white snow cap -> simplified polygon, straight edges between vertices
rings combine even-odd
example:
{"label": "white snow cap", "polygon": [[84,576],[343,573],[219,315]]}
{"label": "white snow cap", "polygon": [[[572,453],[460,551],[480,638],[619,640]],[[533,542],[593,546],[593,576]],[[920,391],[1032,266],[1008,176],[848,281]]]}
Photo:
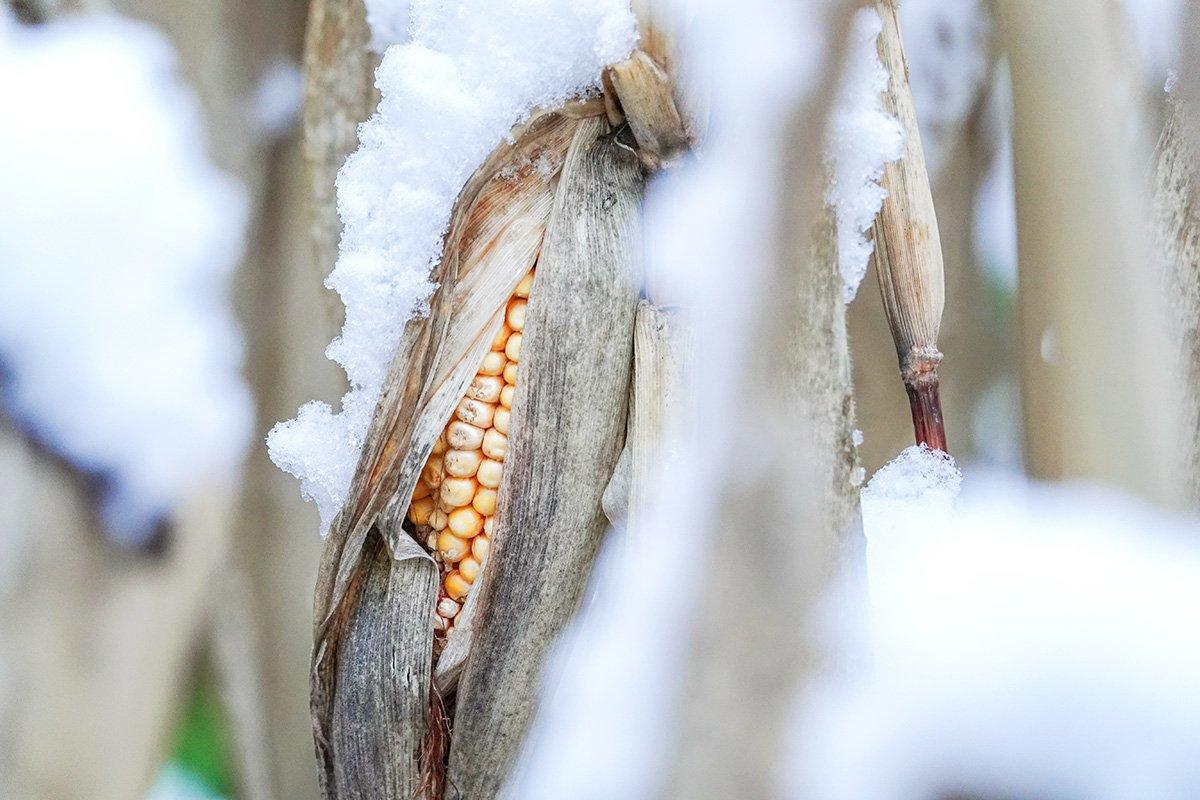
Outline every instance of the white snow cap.
{"label": "white snow cap", "polygon": [[0,402],[17,423],[83,471],[102,479],[102,517],[115,538],[136,542],[198,485],[231,480],[250,437],[251,397],[239,373],[242,343],[226,303],[226,279],[240,256],[247,205],[242,188],[208,163],[198,103],[175,75],[173,53],[162,35],[145,25],[110,15],[92,15],[26,28],[0,14],[0,103],[6,110],[0,140]]}
{"label": "white snow cap", "polygon": [[[1126,498],[1096,489],[1032,487],[1016,478],[973,477],[953,511],[948,507],[958,476],[927,458],[918,467],[911,453],[891,473],[878,475],[864,494],[864,521],[870,544],[870,611],[843,627],[831,646],[863,655],[857,667],[812,687],[796,736],[796,796],[838,800],[922,800],[950,796],[1119,800],[1132,797],[1178,800],[1200,796],[1200,643],[1195,636],[1195,609],[1200,607],[1200,552],[1195,521],[1172,518]],[[897,526],[885,517],[899,515],[912,524]]]}
{"label": "white snow cap", "polygon": [[841,94],[829,120],[828,146],[833,178],[826,200],[836,210],[839,266],[843,282],[843,300],[848,303],[854,298],[867,269],[875,245],[867,236],[887,194],[880,184],[885,164],[903,155],[903,133],[898,121],[884,110],[880,95],[888,88],[889,75],[877,56],[876,41],[882,29],[881,20],[873,9],[862,9],[855,18]]}
{"label": "white snow cap", "polygon": [[[427,278],[439,255],[455,198],[471,174],[516,125],[538,107],[554,107],[598,85],[603,67],[627,56],[636,40],[636,25],[627,0],[457,0],[453,2],[413,1],[408,25],[411,41],[389,47],[375,77],[382,96],[379,110],[360,128],[360,146],[338,174],[338,207],[344,227],[339,259],[326,284],[340,294],[346,308],[345,327],[326,353],[345,368],[351,386],[338,413],[319,401],[304,405],[296,419],[275,426],[268,438],[269,453],[277,465],[300,478],[302,495],[317,502],[324,532],[343,504],[387,370],[408,320],[426,312],[426,301],[433,287]],[[373,19],[383,19],[379,3]]]}

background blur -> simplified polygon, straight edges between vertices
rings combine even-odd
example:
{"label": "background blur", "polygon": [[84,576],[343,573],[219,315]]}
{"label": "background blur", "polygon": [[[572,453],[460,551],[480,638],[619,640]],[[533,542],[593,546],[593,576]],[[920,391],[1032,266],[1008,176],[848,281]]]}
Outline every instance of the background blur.
{"label": "background blur", "polygon": [[[322,353],[341,325],[338,299],[321,285],[331,263],[311,245],[314,224],[300,138],[304,30],[309,9],[305,0],[57,0],[16,0],[0,50],[33,47],[31,30],[111,12],[143,23],[174,51],[175,68],[154,75],[165,84],[181,84],[198,99],[200,140],[188,144],[243,189],[245,210],[224,243],[239,253],[227,292],[244,342],[241,362],[252,400],[252,423],[239,473],[202,474],[154,533],[117,541],[101,516],[96,476],[51,444],[15,405],[0,411],[0,797],[131,797],[153,776],[152,797],[311,798],[317,797],[308,707],[312,591],[321,543],[315,507],[301,501],[296,482],[269,463],[262,441],[268,429],[312,398],[333,402],[344,392],[343,375]],[[910,51],[932,41],[959,60],[912,59],[913,85],[929,157],[947,270],[947,301],[941,339],[943,400],[951,449],[962,465],[1020,471],[1026,454],[1019,384],[1021,364],[1015,315],[1016,267],[1008,82],[989,29],[976,13],[937,16],[916,0],[904,6]],[[870,475],[912,441],[911,418],[872,272],[849,309],[862,460]],[[1139,82],[1153,130],[1160,130],[1163,89],[1172,61],[1178,9],[1168,2],[1130,2],[1127,9],[1135,29]],[[98,117],[73,119],[67,143],[86,141]],[[0,218],[0,272],[18,276],[31,266],[5,261],[5,221]],[[141,371],[134,381],[169,388],[174,375]],[[104,412],[75,398],[63,413],[86,417]],[[5,77],[7,88],[41,79],[27,71]],[[23,199],[0,173],[0,193]],[[3,115],[23,113],[0,94]],[[8,358],[0,340],[0,380]],[[963,89],[963,68],[978,76]]]}

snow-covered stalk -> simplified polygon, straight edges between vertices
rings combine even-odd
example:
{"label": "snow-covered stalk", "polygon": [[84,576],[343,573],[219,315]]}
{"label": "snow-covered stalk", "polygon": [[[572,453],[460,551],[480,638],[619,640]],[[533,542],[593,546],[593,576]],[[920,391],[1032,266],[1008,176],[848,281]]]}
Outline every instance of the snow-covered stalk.
{"label": "snow-covered stalk", "polygon": [[1160,273],[1150,239],[1148,205],[1139,166],[1149,161],[1133,135],[1140,109],[1131,107],[1118,79],[1122,67],[1110,44],[1122,35],[1101,5],[1080,0],[1035,4],[1016,0],[996,0],[995,9],[1010,61],[1014,96],[1013,131],[1020,267],[1019,302],[1023,357],[1028,468],[1041,479],[1086,479],[1114,485],[1166,505],[1179,504],[1183,494],[1177,451],[1176,387],[1171,379],[1173,352],[1164,330]]}
{"label": "snow-covered stalk", "polygon": [[884,25],[877,41],[880,59],[891,77],[883,99],[886,110],[900,122],[904,136],[904,156],[885,165],[882,186],[888,192],[875,224],[875,260],[885,311],[899,357],[901,373],[909,399],[917,442],[945,451],[947,447],[939,390],[938,366],[943,358],[937,343],[945,296],[942,251],[933,201],[900,32],[896,0],[875,0],[875,8]]}
{"label": "snow-covered stalk", "polygon": [[[813,24],[826,44],[815,80],[763,137],[771,149],[759,165],[784,177],[763,196],[764,184],[735,185],[735,198],[767,213],[759,270],[751,291],[742,293],[738,318],[749,323],[738,335],[743,354],[716,397],[698,399],[701,419],[710,416],[730,424],[721,434],[708,433],[708,470],[715,487],[700,529],[688,535],[708,543],[705,560],[697,566],[696,596],[687,600],[691,633],[682,662],[687,664],[677,708],[679,723],[669,744],[668,772],[659,783],[664,798],[778,797],[790,697],[821,668],[821,656],[812,645],[810,612],[832,572],[861,546],[856,524],[858,511],[848,367],[842,335],[842,291],[831,219],[822,216],[822,141],[856,4],[838,3],[827,6]],[[703,326],[696,331],[696,347],[702,352],[712,346]],[[726,139],[719,150],[726,160],[739,150]],[[729,242],[738,243],[740,231],[725,230]],[[749,147],[764,145],[751,135]],[[735,216],[733,226],[748,224]],[[732,112],[713,108],[716,116]]]}
{"label": "snow-covered stalk", "polygon": [[1192,507],[1200,507],[1200,210],[1197,178],[1200,174],[1200,161],[1188,135],[1189,111],[1173,91],[1168,97],[1168,117],[1158,145],[1155,205],[1157,244],[1161,258],[1166,267],[1175,337],[1181,349],[1184,383],[1182,440],[1185,449],[1187,486]]}

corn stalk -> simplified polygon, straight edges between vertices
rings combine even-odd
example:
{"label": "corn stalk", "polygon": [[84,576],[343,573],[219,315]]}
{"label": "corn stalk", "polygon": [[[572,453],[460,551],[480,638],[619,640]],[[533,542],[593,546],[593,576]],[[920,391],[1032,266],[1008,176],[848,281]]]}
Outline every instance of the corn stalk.
{"label": "corn stalk", "polygon": [[[304,155],[310,183],[309,219],[314,263],[322,280],[332,268],[337,256],[341,229],[337,211],[335,185],[336,174],[357,144],[357,127],[368,118],[378,102],[378,93],[374,86],[374,72],[378,59],[369,47],[371,35],[366,19],[364,0],[311,0],[304,52],[305,84],[304,129]],[[340,320],[342,311],[336,297],[330,292],[325,296],[327,316],[331,321]]]}
{"label": "corn stalk", "polygon": [[1182,436],[1185,448],[1187,488],[1192,509],[1200,505],[1200,207],[1197,203],[1197,175],[1200,170],[1200,161],[1188,135],[1188,112],[1177,95],[1171,94],[1168,100],[1168,117],[1157,148],[1155,207],[1157,243],[1161,258],[1167,269],[1168,296],[1171,300],[1176,339],[1180,344],[1184,391]]}
{"label": "corn stalk", "polygon": [[940,396],[938,366],[943,358],[937,343],[945,297],[944,270],[938,225],[908,77],[908,70],[900,33],[896,0],[876,0],[874,6],[884,25],[877,41],[879,56],[891,79],[883,98],[884,109],[899,121],[904,135],[904,154],[900,159],[886,163],[881,184],[887,193],[874,227],[874,259],[885,311],[900,361],[900,371],[908,395],[917,442],[945,452],[947,445]]}
{"label": "corn stalk", "polygon": [[1183,494],[1175,454],[1175,388],[1170,377],[1170,348],[1162,324],[1161,295],[1142,181],[1136,170],[1145,161],[1128,123],[1140,113],[1113,77],[1122,70],[1113,51],[1112,17],[1095,4],[1075,1],[1033,5],[1019,0],[997,0],[995,8],[1009,56],[1014,90],[1014,145],[1020,266],[1019,294],[1025,389],[1026,425],[1030,471],[1041,479],[1088,479],[1119,487],[1167,506],[1178,506]]}
{"label": "corn stalk", "polygon": [[[705,576],[695,606],[683,692],[678,704],[680,722],[661,796],[673,798],[779,797],[790,702],[804,682],[822,669],[823,658],[812,639],[810,612],[834,571],[857,559],[862,546],[856,480],[858,462],[853,440],[853,406],[833,220],[819,213],[823,174],[820,160],[826,119],[840,70],[844,39],[856,3],[838,3],[823,21],[826,41],[831,43],[824,65],[824,80],[804,106],[790,110],[791,125],[778,158],[785,191],[771,203],[775,215],[773,253],[746,319],[755,323],[746,340],[753,343],[741,374],[729,376],[741,408],[739,428],[731,440],[754,444],[729,450],[714,508],[719,509],[706,533],[710,549],[698,570]],[[786,481],[761,479],[765,475],[789,477]]]}

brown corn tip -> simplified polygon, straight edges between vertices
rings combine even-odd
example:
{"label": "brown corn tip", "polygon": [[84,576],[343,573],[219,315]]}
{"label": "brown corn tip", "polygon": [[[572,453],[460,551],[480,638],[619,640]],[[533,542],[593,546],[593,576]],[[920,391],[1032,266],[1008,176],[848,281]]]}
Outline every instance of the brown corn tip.
{"label": "brown corn tip", "polygon": [[531,270],[520,282],[504,308],[504,320],[478,370],[433,449],[414,490],[407,517],[416,526],[427,526],[432,531],[425,540],[439,556],[443,572],[442,587],[435,616],[435,626],[439,632],[449,632],[472,585],[476,582],[490,552],[498,491],[502,478],[528,299],[535,275]]}

